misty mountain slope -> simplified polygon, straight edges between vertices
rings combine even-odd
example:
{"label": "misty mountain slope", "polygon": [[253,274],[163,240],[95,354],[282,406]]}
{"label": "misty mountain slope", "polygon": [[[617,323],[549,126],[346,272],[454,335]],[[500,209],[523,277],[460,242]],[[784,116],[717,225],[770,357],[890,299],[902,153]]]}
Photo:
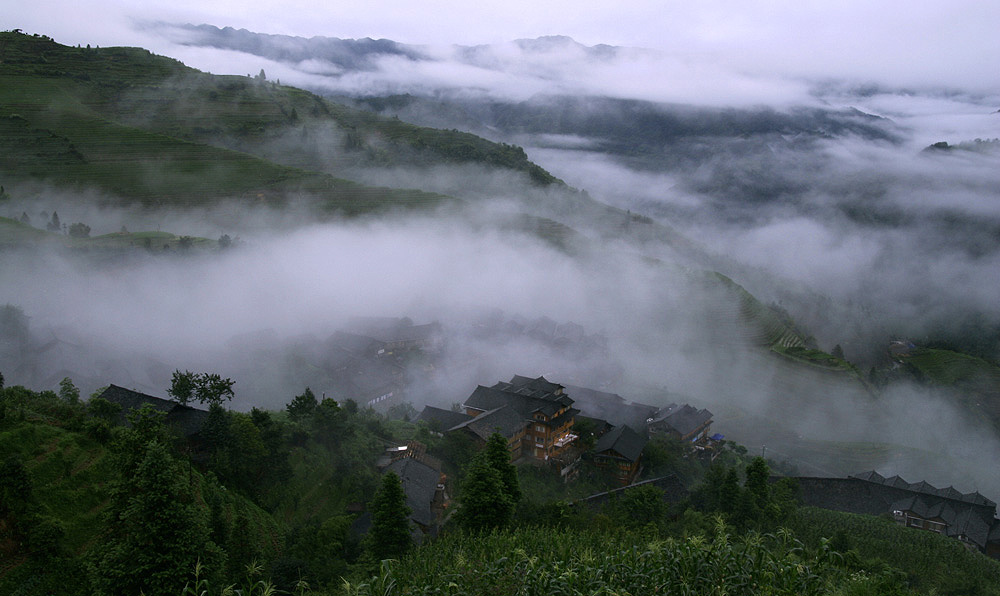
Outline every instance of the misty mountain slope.
{"label": "misty mountain slope", "polygon": [[[994,184],[984,156],[933,155],[902,159],[896,142],[864,131],[892,125],[863,115],[715,108],[646,118],[651,132],[629,127],[628,111],[607,119],[609,137],[619,124],[636,137],[635,146],[600,145],[596,137],[539,134],[510,118],[535,145],[502,145],[453,130],[432,130],[355,109],[258,77],[207,75],[168,61],[157,70],[141,66],[158,58],[133,50],[67,48],[41,38],[18,36],[7,40],[0,78],[0,118],[8,198],[0,206],[11,219],[25,211],[38,226],[42,209],[113,232],[121,228],[218,237],[218,217],[242,223],[243,247],[187,257],[125,259],[101,266],[57,252],[5,251],[0,272],[0,302],[22,306],[37,332],[31,353],[0,364],[11,380],[38,387],[67,375],[96,384],[126,380],[151,391],[166,386],[172,368],[206,368],[241,377],[248,406],[259,400],[287,400],[273,380],[329,382],[329,376],[296,360],[294,337],[331,332],[337,321],[354,315],[405,316],[448,323],[471,308],[501,308],[519,316],[575,323],[609,337],[609,370],[621,365],[625,382],[668,389],[649,400],[651,404],[679,391],[708,406],[735,404],[765,416],[776,428],[824,441],[875,441],[920,447],[911,437],[892,434],[924,424],[926,410],[956,423],[927,430],[935,438],[967,427],[968,404],[923,386],[896,381],[877,397],[849,362],[819,350],[851,340],[880,355],[893,335],[919,337],[929,319],[951,323],[957,313],[991,306],[989,237],[959,224],[942,229],[941,207],[954,208],[954,187],[977,199]],[[469,387],[508,376],[580,369],[537,346],[484,341],[458,355],[438,384],[460,400]],[[225,344],[228,339],[268,327],[277,331],[266,366],[247,367],[243,352]],[[539,116],[600,132],[601,114],[588,118],[583,100],[563,122],[552,105]],[[158,208],[73,211],[62,208],[124,199]],[[951,457],[975,441],[983,454],[996,452],[993,434],[941,447]],[[532,179],[529,155],[572,184]],[[643,113],[652,103],[613,100],[592,106]],[[961,259],[952,247],[974,239],[986,248],[972,261]],[[96,67],[75,78],[71,65],[106,60],[111,76]],[[6,226],[15,242],[32,242],[22,226]],[[828,135],[823,118],[854,122]],[[982,201],[978,218],[987,228],[993,219],[988,202]],[[367,218],[330,218],[330,214],[379,211]],[[399,203],[422,208],[385,213]],[[843,214],[846,204],[858,206],[857,218]],[[239,220],[249,205],[267,207]]]}
{"label": "misty mountain slope", "polygon": [[[616,65],[630,66],[636,60],[664,58],[646,50],[602,45],[589,47],[563,36],[551,36],[487,46],[436,48],[408,45],[384,39],[301,38],[200,25],[157,23],[151,29],[184,46],[233,51],[262,58],[288,68],[309,88],[371,110],[428,126],[463,129],[498,140],[518,139],[542,146],[574,147],[620,156],[641,167],[681,169],[705,162],[721,149],[731,152],[759,152],[772,143],[853,136],[870,141],[898,142],[902,132],[888,120],[854,109],[802,105],[777,109],[764,105],[749,107],[719,107],[629,98],[629,91],[604,92],[586,87],[567,93],[558,90],[575,85],[572,67],[612,77]],[[400,72],[408,68],[427,77],[406,76]],[[448,73],[467,73],[467,80]],[[505,77],[511,79],[507,88],[501,87]]]}
{"label": "misty mountain slope", "polygon": [[463,117],[473,130],[521,138],[525,135],[546,135],[539,142],[565,147],[576,139],[581,148],[628,157],[637,165],[653,167],[658,158],[669,157],[681,161],[667,167],[689,166],[705,161],[723,140],[731,141],[730,147],[747,152],[754,146],[734,141],[755,139],[773,142],[853,136],[871,141],[897,141],[900,133],[888,120],[853,109],[795,107],[782,110],[768,107],[748,108],[718,108],[693,105],[679,105],[601,96],[589,97],[554,95],[539,95],[521,102],[506,102],[490,98],[423,97],[411,94],[385,97],[355,97],[354,102],[380,113],[393,114],[418,122],[445,126],[448,118]]}
{"label": "misty mountain slope", "polygon": [[0,248],[7,249],[15,248],[47,241],[51,239],[51,235],[42,230],[38,229],[14,219],[0,216]]}
{"label": "misty mountain slope", "polygon": [[558,181],[530,160],[519,147],[495,143],[468,133],[420,127],[395,118],[383,117],[331,102],[299,89],[272,84],[261,78],[225,77],[199,75],[173,78],[156,87],[131,90],[117,97],[112,108],[123,122],[178,137],[249,152],[280,164],[339,175],[348,174],[351,167],[376,167],[421,166],[444,163],[471,163],[523,172],[536,184],[545,185]]}
{"label": "misty mountain slope", "polygon": [[[422,159],[482,162],[493,167],[520,167],[541,184],[555,181],[514,147],[497,145],[467,134],[423,129],[396,121],[356,113],[300,91],[242,77],[214,77],[189,69],[170,59],[156,57],[143,50],[123,48],[99,49],[67,48],[46,38],[3,32],[2,94],[0,98],[0,116],[4,116],[5,139],[3,168],[11,175],[45,176],[59,183],[98,186],[126,200],[195,202],[234,196],[271,199],[275,194],[316,193],[326,209],[360,212],[381,206],[440,203],[445,198],[415,191],[403,192],[366,188],[322,174],[285,167],[252,158],[246,151],[286,155],[278,148],[265,149],[266,141],[289,135],[290,124],[300,120],[318,125],[325,142],[340,139],[344,144],[326,149],[352,155],[351,161],[389,163],[400,156],[411,162]],[[293,165],[317,166],[316,152],[305,150],[287,160]],[[294,130],[298,139],[313,133],[305,123]],[[131,160],[135,167],[120,167]],[[327,135],[332,125],[337,135]]]}
{"label": "misty mountain slope", "polygon": [[[452,201],[443,194],[469,199],[491,199],[500,187],[507,200],[524,200],[517,210],[606,236],[640,235],[678,247],[690,257],[699,250],[673,230],[596,202],[584,193],[569,189],[528,159],[520,147],[494,143],[460,131],[429,129],[335,104],[298,89],[276,85],[261,78],[223,77],[203,74],[166,59],[162,66],[153,55],[138,50],[65,48],[47,39],[5,32],[5,58],[0,75],[6,83],[0,93],[0,125],[3,129],[0,165],[11,178],[46,180],[75,189],[101,189],[104,203],[138,203],[148,208],[213,207],[222,199],[235,199],[241,204],[280,207],[290,196],[307,197],[316,212],[354,214],[395,207],[426,207]],[[443,167],[474,167],[453,186],[441,185]],[[496,187],[477,189],[468,179],[495,180]],[[366,186],[328,175],[345,173],[369,182]],[[437,183],[437,193],[409,190]],[[392,171],[405,171],[405,178],[393,182]],[[68,75],[80,63],[86,66],[80,73]],[[120,74],[125,65],[133,66],[128,77]],[[387,181],[399,190],[385,189]],[[539,225],[521,220],[531,229]],[[102,70],[105,61],[115,67]],[[557,228],[543,224],[549,233]]]}

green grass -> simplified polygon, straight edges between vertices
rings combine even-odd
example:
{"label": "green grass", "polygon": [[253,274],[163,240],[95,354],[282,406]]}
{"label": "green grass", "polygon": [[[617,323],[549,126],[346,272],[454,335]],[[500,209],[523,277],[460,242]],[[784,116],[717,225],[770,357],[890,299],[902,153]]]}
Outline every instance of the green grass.
{"label": "green grass", "polygon": [[962,353],[939,349],[919,348],[912,352],[910,356],[906,357],[905,361],[921,372],[929,380],[940,385],[954,385],[966,382],[977,383],[983,382],[1000,388],[1000,368],[980,358]]}
{"label": "green grass", "polygon": [[773,351],[786,357],[797,361],[820,367],[826,370],[848,372],[861,379],[860,374],[855,366],[848,362],[823,351],[802,346],[790,346],[788,347],[777,345],[771,348]]}
{"label": "green grass", "polygon": [[99,531],[107,496],[105,490],[106,480],[110,473],[106,450],[84,435],[54,426],[27,422],[11,427],[3,427],[0,431],[0,460],[12,456],[22,459],[30,474],[36,498],[43,504],[47,513],[60,521],[65,529],[64,543],[70,551],[78,554],[83,552]]}
{"label": "green grass", "polygon": [[940,349],[919,348],[912,351],[911,355],[903,359],[906,365],[924,381],[936,385],[955,389],[956,398],[962,406],[976,416],[990,421],[996,429],[1000,429],[1000,367],[981,358],[958,352]]}
{"label": "green grass", "polygon": [[491,142],[467,133],[424,128],[335,104],[305,91],[245,77],[209,75],[138,48],[69,48],[44,38],[3,31],[0,35],[0,169],[10,178],[42,179],[69,189],[99,188],[118,203],[136,202],[149,207],[205,206],[226,198],[253,204],[281,205],[291,195],[309,197],[319,215],[353,215],[394,208],[424,208],[456,200],[438,194],[359,185],[336,177],[342,166],[429,165],[443,162],[480,164],[525,172],[536,184],[553,184],[556,179],[527,159],[522,148]]}
{"label": "green grass", "polygon": [[846,535],[850,545],[862,559],[882,561],[905,572],[911,585],[924,593],[976,595],[1000,595],[1000,562],[968,549],[957,540],[931,532],[902,527],[889,518],[835,512],[814,508],[800,508],[791,526],[794,533],[808,545],[816,547],[822,537],[831,538],[840,530]]}

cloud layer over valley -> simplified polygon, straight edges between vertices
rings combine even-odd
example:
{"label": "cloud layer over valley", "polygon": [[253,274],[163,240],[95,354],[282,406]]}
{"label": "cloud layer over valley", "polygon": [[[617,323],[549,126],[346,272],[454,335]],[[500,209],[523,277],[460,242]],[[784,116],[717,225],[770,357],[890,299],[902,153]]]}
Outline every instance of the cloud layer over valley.
{"label": "cloud layer over valley", "polygon": [[[281,407],[307,384],[322,393],[318,362],[330,335],[356,316],[404,316],[443,324],[448,351],[434,375],[413,389],[414,399],[448,407],[476,387],[520,374],[600,386],[639,401],[689,400],[715,410],[718,429],[756,449],[763,442],[809,472],[855,473],[832,443],[890,443],[879,471],[1000,496],[999,481],[976,470],[1000,457],[997,430],[950,392],[900,379],[882,393],[866,382],[869,368],[889,369],[886,345],[893,339],[942,342],[996,362],[1000,354],[1000,142],[1000,93],[996,35],[983,24],[1000,22],[996,8],[979,3],[847,4],[822,12],[787,3],[743,6],[640,3],[610,10],[594,3],[494,4],[478,9],[431,4],[418,10],[392,3],[324,7],[304,1],[273,7],[180,2],[133,7],[128,2],[103,2],[101,26],[72,30],[25,6],[17,6],[9,26],[53,36],[59,43],[138,44],[214,73],[258,73],[407,121],[463,130],[524,147],[528,157],[572,188],[530,186],[522,174],[477,165],[340,163],[331,149],[344,145],[343,130],[318,130],[311,142],[328,173],[368,184],[448,193],[465,201],[463,208],[318,223],[304,210],[266,211],[219,204],[210,211],[109,210],[96,193],[67,196],[45,186],[13,185],[1,216],[57,211],[68,221],[87,221],[97,233],[159,229],[214,238],[224,233],[242,239],[232,250],[186,255],[144,254],[121,260],[43,250],[0,252],[0,304],[16,304],[30,319],[30,336],[0,362],[7,381],[48,389],[69,375],[89,390],[112,381],[162,395],[174,369],[207,370],[236,378],[237,407]],[[762,348],[761,331],[740,318],[751,304],[709,271],[725,274],[798,325],[797,333],[828,352],[839,344],[865,381],[795,365]],[[538,321],[578,325],[602,348],[581,357],[520,332],[500,340],[481,331],[486,321],[523,330]],[[306,145],[289,134],[257,149],[277,155]],[[77,6],[55,1],[51,6],[75,14]]]}

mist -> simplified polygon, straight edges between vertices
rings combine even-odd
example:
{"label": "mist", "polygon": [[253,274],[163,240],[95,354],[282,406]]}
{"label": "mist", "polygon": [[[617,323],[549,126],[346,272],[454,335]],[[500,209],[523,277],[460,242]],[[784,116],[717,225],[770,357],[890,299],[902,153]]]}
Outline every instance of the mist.
{"label": "mist", "polygon": [[[418,409],[425,403],[446,407],[463,400],[479,384],[491,384],[515,374],[544,375],[559,382],[614,390],[636,401],[663,405],[679,394],[716,413],[718,429],[754,448],[757,431],[741,428],[740,415],[770,420],[772,435],[764,438],[774,451],[782,448],[772,433],[794,433],[814,441],[877,441],[933,452],[920,459],[887,460],[884,465],[906,476],[1000,492],[975,472],[968,453],[1000,454],[994,434],[970,421],[947,400],[926,388],[900,387],[878,400],[858,385],[795,369],[748,344],[734,297],[688,270],[641,259],[633,249],[602,243],[570,252],[523,231],[485,227],[475,214],[452,212],[306,225],[272,234],[239,228],[245,240],[239,247],[218,253],[144,257],[111,264],[49,251],[0,253],[0,303],[18,305],[30,319],[30,351],[1,363],[8,383],[53,389],[65,375],[74,379],[86,393],[110,382],[164,396],[173,369],[217,372],[236,380],[235,409],[281,408],[308,384],[319,396],[329,389],[309,368],[310,358],[321,358],[326,338],[356,316],[408,316],[417,323],[440,321],[447,346],[434,374],[416,381],[406,396]],[[582,353],[559,348],[524,333],[501,335],[482,332],[485,320],[528,327],[539,319],[581,325],[586,336],[600,337],[602,348]],[[926,425],[929,416],[949,424]],[[812,456],[813,465],[832,466]]]}
{"label": "mist", "polygon": [[[965,330],[1000,328],[1000,173],[996,149],[924,151],[931,143],[1000,138],[1000,88],[994,76],[995,35],[970,35],[967,44],[939,41],[913,49],[906,36],[926,32],[933,6],[908,17],[899,36],[869,23],[865,37],[831,41],[855,16],[818,29],[815,44],[804,38],[810,15],[788,7],[788,21],[738,13],[709,27],[722,8],[678,13],[678,23],[654,23],[667,42],[644,44],[654,27],[612,32],[564,15],[568,29],[517,31],[450,39],[441,32],[394,37],[403,47],[354,55],[358,64],[310,55],[279,56],[200,38],[186,22],[215,22],[296,35],[379,36],[357,19],[339,28],[307,29],[304,14],[269,27],[253,10],[231,22],[184,4],[140,15],[109,3],[106,29],[76,43],[135,43],[214,73],[256,74],[358,102],[385,95],[410,94],[415,101],[395,115],[525,146],[528,157],[567,183],[570,188],[538,189],[516,174],[474,166],[393,167],[335,163],[336,174],[368,184],[439,191],[465,200],[463,208],[318,223],[303,196],[281,211],[247,210],[235,202],[204,211],[156,212],[102,207],[110,202],[92,190],[72,197],[42,186],[17,187],[2,216],[28,215],[43,228],[42,211],[93,226],[95,235],[127,228],[240,239],[233,250],[184,255],[145,254],[113,261],[50,250],[0,252],[0,304],[15,304],[30,319],[30,338],[0,361],[7,383],[52,390],[68,375],[88,393],[110,382],[163,396],[173,369],[216,372],[236,380],[235,408],[280,408],[307,385],[322,395],[326,378],[316,370],[329,336],[357,316],[387,316],[442,323],[446,346],[434,375],[417,378],[406,394],[415,406],[459,403],[476,387],[520,374],[614,391],[636,401],[661,405],[680,395],[716,413],[716,429],[756,450],[764,445],[806,473],[856,474],[855,464],[999,497],[1000,480],[983,474],[1000,455],[996,430],[959,407],[950,392],[901,381],[876,396],[864,386],[790,365],[749,342],[734,296],[702,281],[702,270],[727,274],[764,303],[783,308],[824,351],[837,345],[863,369],[885,363],[887,342],[900,338],[961,340]],[[562,109],[566,97],[598,123],[634,108],[662,120],[680,116],[688,128],[658,137],[641,128],[621,133],[635,144],[593,131],[601,127],[504,126],[488,117]],[[484,320],[525,328],[542,318],[557,324],[578,324],[603,347],[580,355],[522,333],[483,334]],[[523,213],[571,227],[562,242],[545,241],[519,218]],[[843,458],[836,443],[893,445],[864,462]],[[320,131],[312,149],[326,162],[339,132]],[[622,229],[634,214],[652,218],[644,233]],[[992,18],[960,17],[973,34]],[[1000,359],[1000,339],[988,336],[994,347],[982,356]],[[299,51],[301,40],[281,39],[284,51]],[[278,154],[294,141],[278,138],[269,149]],[[636,12],[621,17],[635,26]]]}

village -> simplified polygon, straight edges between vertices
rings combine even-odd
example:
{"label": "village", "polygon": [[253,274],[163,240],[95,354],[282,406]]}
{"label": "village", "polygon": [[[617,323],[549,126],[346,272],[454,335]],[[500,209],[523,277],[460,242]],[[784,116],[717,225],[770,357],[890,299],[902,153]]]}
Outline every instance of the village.
{"label": "village", "polygon": [[[463,401],[446,408],[427,405],[411,420],[434,436],[455,438],[481,449],[495,432],[505,439],[513,465],[542,470],[565,483],[574,483],[584,465],[603,471],[616,485],[608,492],[581,499],[584,504],[631,487],[651,482],[664,490],[664,498],[677,503],[690,492],[673,474],[643,479],[643,454],[651,438],[666,438],[682,447],[683,457],[712,462],[727,444],[723,435],[711,432],[713,416],[710,410],[686,403],[670,403],[660,406],[631,401],[616,393],[515,374],[507,380],[473,387]],[[909,483],[896,476],[887,478],[873,471],[842,478],[795,477],[803,504],[837,511],[890,516],[901,525],[947,535],[991,557],[1000,558],[1000,521],[996,517],[996,503],[977,493],[962,493],[952,488],[938,489],[925,482]],[[442,349],[441,326],[435,322],[415,326],[409,319],[384,318],[357,320],[349,329],[337,331],[329,340],[329,364],[342,384],[323,392],[341,401],[358,395],[358,406],[382,413],[414,411],[407,403],[407,363],[418,362],[422,371],[433,371],[435,357]],[[448,518],[454,489],[440,458],[430,455],[425,444],[414,440],[388,445],[377,466],[381,475],[391,471],[401,479],[416,540],[436,535]],[[123,422],[126,413],[147,404],[165,414],[165,421],[190,438],[196,438],[209,413],[199,409],[112,385],[101,396],[121,406]],[[366,521],[363,504],[357,504],[360,531],[364,532]]]}

